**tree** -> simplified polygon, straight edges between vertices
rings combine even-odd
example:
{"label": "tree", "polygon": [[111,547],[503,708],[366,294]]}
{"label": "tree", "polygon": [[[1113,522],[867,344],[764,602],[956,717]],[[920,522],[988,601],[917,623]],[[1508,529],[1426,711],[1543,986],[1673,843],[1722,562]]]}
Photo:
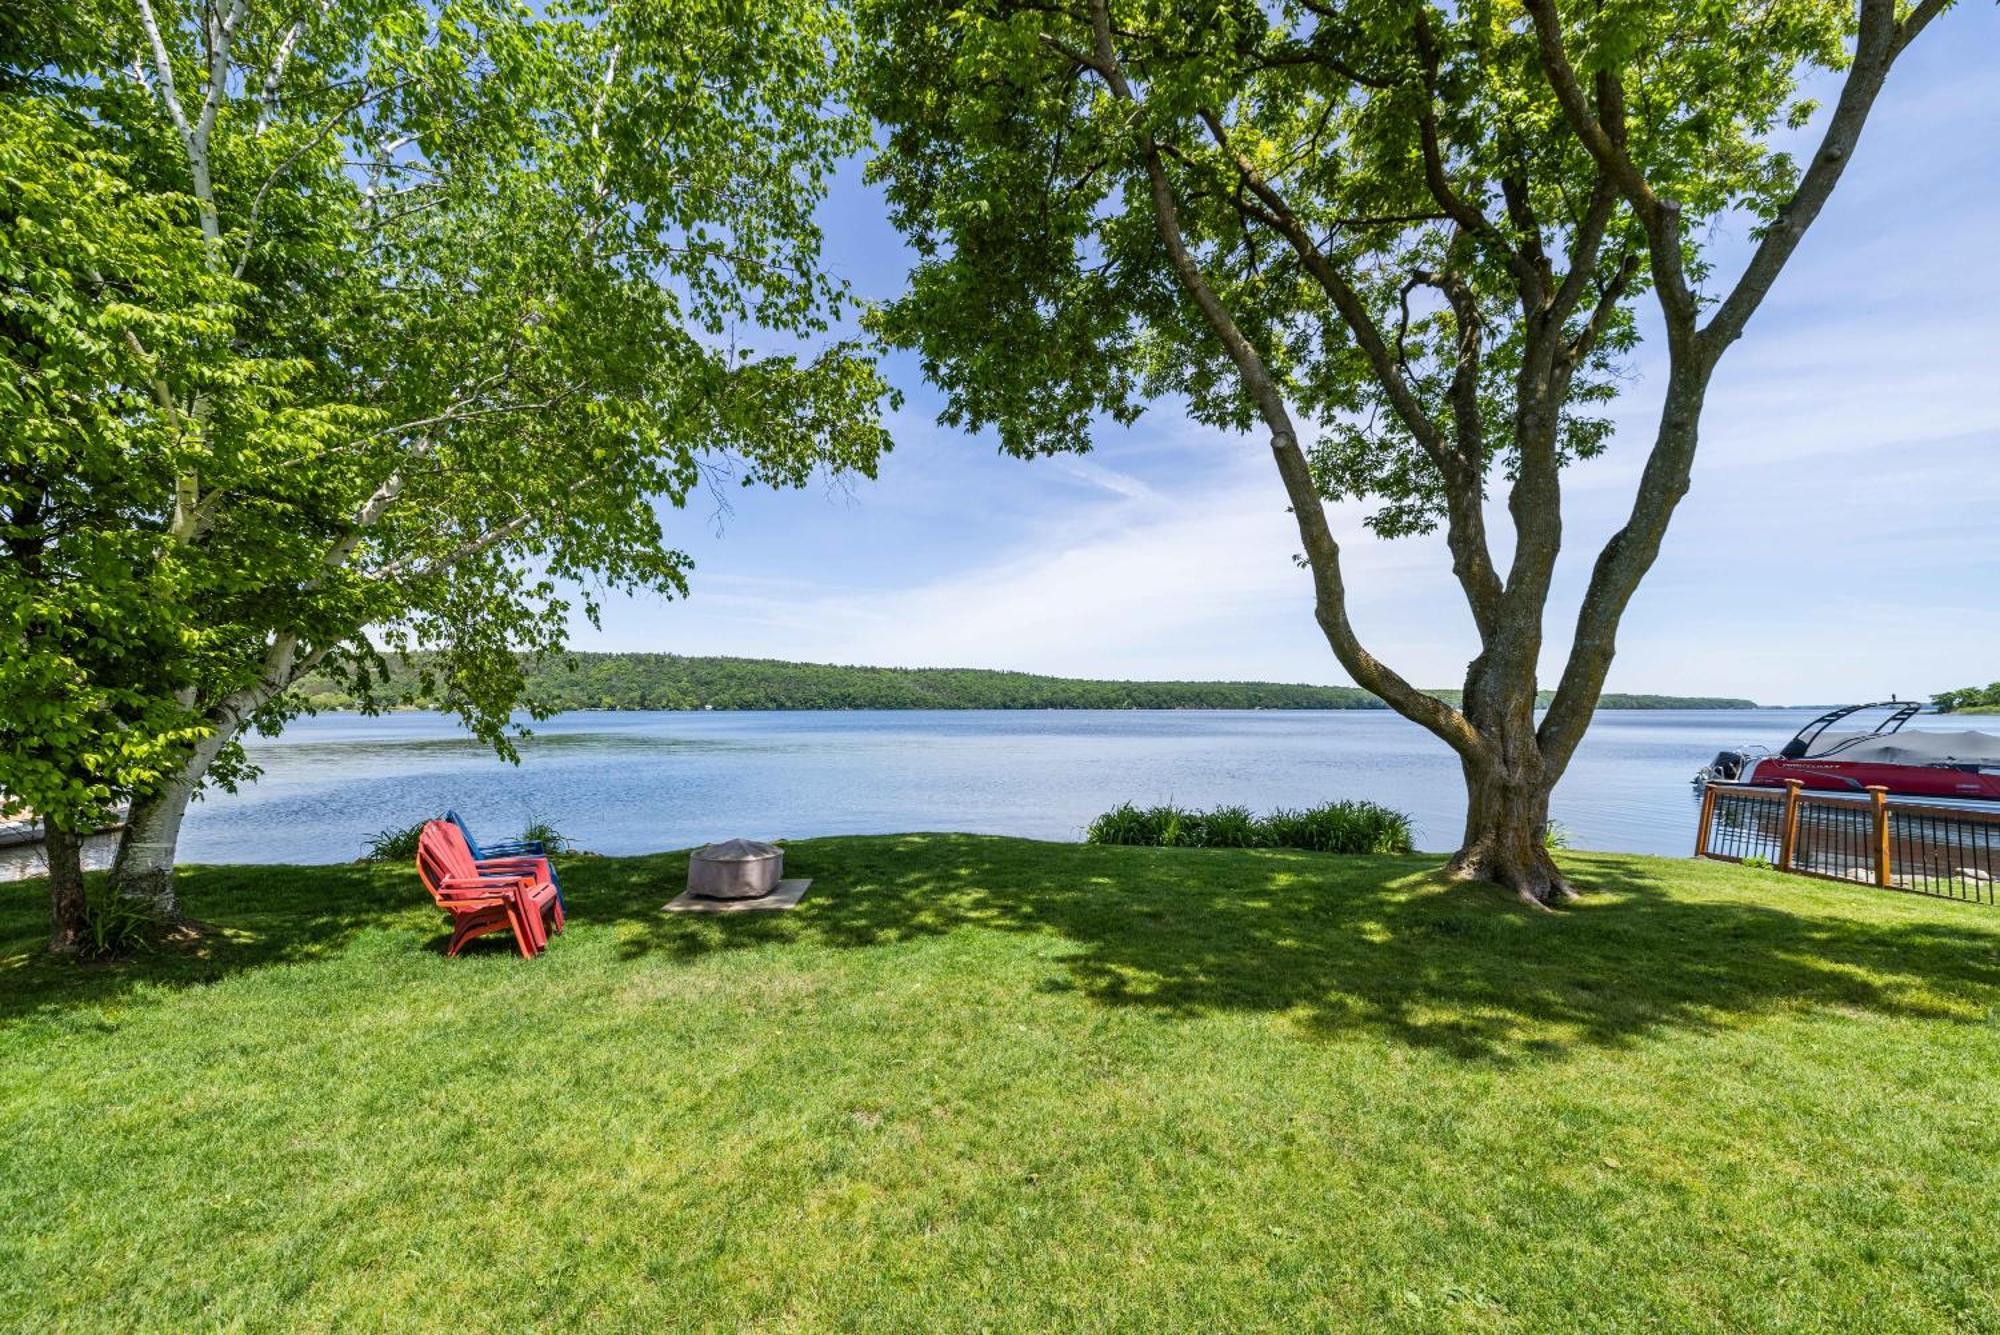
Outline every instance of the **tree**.
{"label": "tree", "polygon": [[[203,785],[241,779],[245,729],[278,727],[299,705],[287,687],[311,670],[362,686],[383,672],[382,649],[421,647],[452,708],[502,750],[522,678],[521,656],[561,644],[576,586],[591,617],[601,588],[683,590],[688,561],[664,542],[660,512],[723,480],[797,486],[822,471],[871,471],[887,442],[878,415],[884,392],[867,346],[826,337],[845,294],[819,267],[812,211],[833,164],[860,141],[864,124],[836,95],[845,29],[819,0],[720,0],[688,4],[519,7],[501,0],[330,0],[281,6],[134,0],[73,6],[58,49],[16,59],[12,76],[47,67],[27,96],[75,110],[121,158],[136,190],[185,195],[206,273],[232,286],[226,354],[269,371],[270,393],[245,393],[168,330],[129,349],[168,439],[140,463],[167,469],[155,505],[122,520],[181,581],[179,639],[152,677],[199,728],[162,781],[138,792],[114,872],[121,889],[172,918],[174,853],[187,803]],[[776,346],[761,355],[737,344],[745,325]],[[124,382],[103,383],[102,402],[122,397]]]}
{"label": "tree", "polygon": [[1940,713],[1951,713],[1963,710],[2000,707],[2000,682],[1994,682],[1983,688],[1977,687],[1958,688],[1937,693],[1932,697],[1932,702]]}
{"label": "tree", "polygon": [[[1462,762],[1469,813],[1452,869],[1547,905],[1573,893],[1543,846],[1549,795],[1584,735],[1613,657],[1619,623],[1688,485],[1706,386],[1838,182],[1893,61],[1946,5],[1926,0],[1899,16],[1891,0],[1777,0],[1762,4],[1477,4],[1224,0],[984,0],[949,12],[913,0],[861,0],[867,107],[889,130],[872,170],[918,256],[907,292],[880,317],[889,340],[919,350],[952,424],[997,428],[1003,447],[1022,456],[1087,448],[1093,415],[1132,421],[1150,398],[1178,395],[1200,422],[1267,434],[1312,576],[1316,621],[1351,678],[1452,746]],[[1442,530],[1479,642],[1457,707],[1417,689],[1365,646],[1349,619],[1340,547],[1323,503],[1372,498],[1371,529],[1391,537]],[[1666,398],[1628,518],[1598,555],[1551,704],[1536,720],[1537,664],[1561,534],[1561,472],[1609,443],[1601,408],[1635,339],[1634,305],[1649,294],[1666,328]],[[1846,70],[1813,156],[1796,165],[1780,141],[1810,120],[1806,78]],[[1732,279],[1717,273],[1703,248],[1716,226],[1737,219],[1755,229],[1752,258]],[[1514,542],[1504,571],[1489,542],[1487,501],[1502,492]]]}
{"label": "tree", "polygon": [[134,351],[149,341],[185,359],[172,374],[216,388],[253,385],[261,369],[231,356],[225,336],[235,285],[207,266],[188,198],[137,192],[121,178],[127,163],[100,153],[88,126],[47,105],[0,99],[0,356],[9,371],[0,383],[0,697],[0,794],[34,812],[47,837],[53,950],[77,951],[87,927],[79,843],[121,804],[171,771],[199,730],[158,668],[178,658],[185,581],[144,520],[170,491],[174,431],[143,389],[154,363]]}

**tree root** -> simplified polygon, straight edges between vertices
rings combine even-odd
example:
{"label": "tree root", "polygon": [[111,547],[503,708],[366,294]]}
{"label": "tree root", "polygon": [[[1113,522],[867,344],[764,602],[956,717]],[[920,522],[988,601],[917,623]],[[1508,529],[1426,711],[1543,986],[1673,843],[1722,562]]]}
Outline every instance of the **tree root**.
{"label": "tree root", "polygon": [[1545,850],[1537,849],[1525,860],[1503,857],[1490,847],[1471,847],[1458,850],[1445,870],[1454,881],[1488,883],[1513,892],[1521,903],[1536,910],[1550,912],[1575,902],[1580,895]]}

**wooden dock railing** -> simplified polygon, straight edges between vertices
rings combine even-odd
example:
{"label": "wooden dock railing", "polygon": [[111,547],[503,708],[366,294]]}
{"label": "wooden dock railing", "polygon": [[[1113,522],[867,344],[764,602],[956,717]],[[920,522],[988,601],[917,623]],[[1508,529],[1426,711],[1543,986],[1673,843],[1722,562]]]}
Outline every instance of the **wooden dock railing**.
{"label": "wooden dock railing", "polygon": [[1768,867],[1791,873],[1984,904],[2000,903],[2000,812],[1889,799],[1886,789],[1872,787],[1859,794],[1808,792],[1795,780],[1782,788],[1711,783],[1704,788],[1694,856]]}

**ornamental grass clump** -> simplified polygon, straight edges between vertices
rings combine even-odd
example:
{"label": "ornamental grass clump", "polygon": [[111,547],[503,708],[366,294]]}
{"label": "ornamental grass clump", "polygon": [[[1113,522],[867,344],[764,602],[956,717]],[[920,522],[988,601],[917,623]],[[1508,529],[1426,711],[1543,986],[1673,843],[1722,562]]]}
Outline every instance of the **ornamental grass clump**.
{"label": "ornamental grass clump", "polygon": [[1365,799],[1330,802],[1303,810],[1277,809],[1261,822],[1269,846],[1303,849],[1309,851],[1351,854],[1382,854],[1405,853],[1413,850],[1413,828],[1409,816]]}
{"label": "ornamental grass clump", "polygon": [[1168,847],[1261,847],[1263,842],[1254,817],[1246,807],[1223,807],[1210,812],[1181,808],[1170,803],[1144,808],[1126,802],[1097,818],[1087,829],[1086,842],[1108,845]]}
{"label": "ornamental grass clump", "polygon": [[82,916],[83,928],[75,953],[82,959],[110,960],[129,956],[147,948],[162,927],[146,903],[129,899],[118,894],[108,881],[98,881],[87,890]]}
{"label": "ornamental grass clump", "polygon": [[1225,806],[1206,813],[1194,813],[1193,818],[1199,827],[1201,837],[1199,846],[1218,848],[1249,848],[1265,846],[1267,841],[1256,819],[1246,806]]}
{"label": "ornamental grass clump", "polygon": [[1352,854],[1406,853],[1413,850],[1413,826],[1408,816],[1372,802],[1358,800],[1333,802],[1302,810],[1280,808],[1261,818],[1243,806],[1227,806],[1204,812],[1165,804],[1143,809],[1127,802],[1097,817],[1086,830],[1086,841],[1091,844],[1164,847],[1247,848],[1269,847]]}
{"label": "ornamental grass clump", "polygon": [[537,816],[530,818],[519,837],[521,843],[540,844],[545,855],[569,854],[582,852],[573,840],[561,832],[545,819]]}
{"label": "ornamental grass clump", "polygon": [[1156,846],[1160,844],[1158,815],[1164,808],[1141,809],[1127,801],[1093,819],[1086,832],[1086,842],[1101,845],[1134,846]]}
{"label": "ornamental grass clump", "polygon": [[368,839],[366,848],[359,860],[363,862],[406,862],[415,858],[421,834],[427,821],[420,820],[404,826],[392,827],[380,831]]}

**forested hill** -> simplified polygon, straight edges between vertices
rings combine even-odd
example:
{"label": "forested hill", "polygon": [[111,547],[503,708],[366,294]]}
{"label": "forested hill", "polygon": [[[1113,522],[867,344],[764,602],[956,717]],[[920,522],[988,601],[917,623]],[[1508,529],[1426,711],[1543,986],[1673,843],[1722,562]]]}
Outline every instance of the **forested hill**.
{"label": "forested hill", "polygon": [[[704,709],[731,710],[892,709],[1382,709],[1376,698],[1356,688],[1258,682],[1159,682],[1074,679],[985,669],[912,669],[794,663],[772,660],[645,653],[579,653],[538,663],[531,669],[527,699],[541,709]],[[1606,695],[1605,708],[1751,708],[1748,700]],[[324,678],[308,678],[300,692],[317,708],[351,708],[356,702]],[[405,690],[397,703],[426,707],[438,703]]]}

